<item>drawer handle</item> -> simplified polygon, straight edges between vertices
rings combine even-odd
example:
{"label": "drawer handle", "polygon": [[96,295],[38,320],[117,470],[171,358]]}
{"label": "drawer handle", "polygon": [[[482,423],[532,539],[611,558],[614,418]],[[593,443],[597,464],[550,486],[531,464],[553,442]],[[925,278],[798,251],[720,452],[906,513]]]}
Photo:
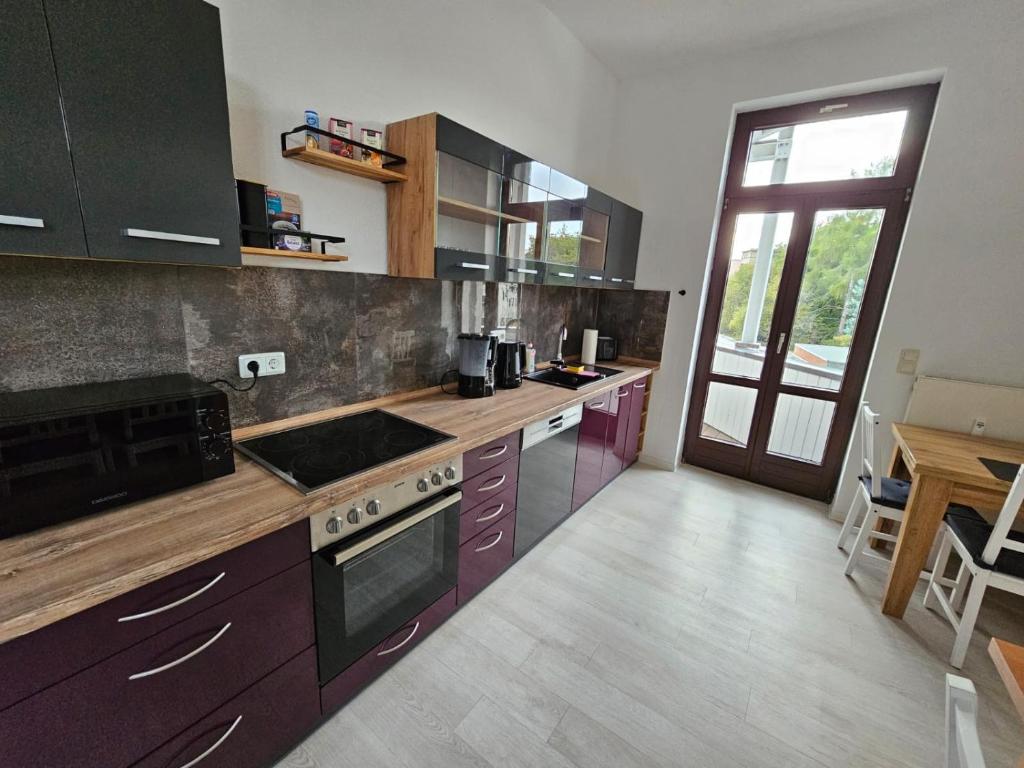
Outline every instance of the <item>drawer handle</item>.
{"label": "drawer handle", "polygon": [[629,394],[629,390],[624,391],[617,391],[615,394],[616,398],[620,398],[625,397]]}
{"label": "drawer handle", "polygon": [[7,215],[0,215],[0,225],[16,226],[34,228],[44,228],[44,220],[39,218],[26,217]]}
{"label": "drawer handle", "polygon": [[491,543],[474,549],[475,552],[478,553],[485,551],[492,548],[498,544],[501,540],[503,536],[504,531],[498,531],[495,539]]}
{"label": "drawer handle", "polygon": [[210,639],[197,648],[176,660],[162,666],[131,675],[128,680],[134,680],[143,678],[161,673],[177,666],[198,655],[214,644],[231,626],[231,622],[228,622]]}
{"label": "drawer handle", "polygon": [[411,632],[401,642],[394,646],[385,650],[378,652],[376,656],[383,656],[397,651],[409,643],[417,633],[421,623],[418,620],[413,627]]}
{"label": "drawer handle", "polygon": [[179,767],[182,768],[193,768],[219,748],[230,736],[234,731],[241,721],[243,716],[239,715],[220,738],[206,750],[195,758]]}
{"label": "drawer handle", "polygon": [[219,238],[212,237],[199,236],[168,232],[156,231],[134,228],[127,228],[122,230],[122,234],[127,237],[178,242],[195,244],[220,246],[221,242]]}
{"label": "drawer handle", "polygon": [[603,276],[597,275],[589,275],[588,279],[597,281],[601,281],[604,279]]}
{"label": "drawer handle", "polygon": [[594,410],[598,410],[603,409],[607,407],[607,403],[603,402],[599,402],[595,404],[588,407]]}
{"label": "drawer handle", "polygon": [[611,280],[611,282],[619,283],[623,282],[623,278],[617,278],[613,277],[609,279]]}
{"label": "drawer handle", "polygon": [[504,444],[496,452],[492,450],[485,453],[480,456],[480,459],[485,459],[487,460],[496,458],[502,455],[507,452],[508,448],[508,444]]}
{"label": "drawer handle", "polygon": [[490,266],[485,263],[460,262],[458,266],[462,268],[468,269],[489,270]]}
{"label": "drawer handle", "polygon": [[503,474],[500,479],[493,483],[488,485],[481,486],[476,490],[481,491],[487,491],[495,489],[503,485],[508,475]]}
{"label": "drawer handle", "polygon": [[118,622],[128,622],[150,617],[175,608],[192,600],[198,597],[210,589],[226,576],[226,572],[221,572],[218,576],[214,577],[210,582],[196,591],[178,600],[158,608],[138,614],[118,618]]}
{"label": "drawer handle", "polygon": [[643,382],[639,382],[633,384],[634,389],[644,389],[645,387],[645,383]]}
{"label": "drawer handle", "polygon": [[537,269],[523,268],[510,268],[512,269],[509,271],[525,274],[535,275],[539,272]]}
{"label": "drawer handle", "polygon": [[504,508],[504,503],[502,503],[497,507],[493,509],[497,510],[491,514],[481,517],[477,518],[476,522],[479,523],[487,521],[493,519],[501,514]]}

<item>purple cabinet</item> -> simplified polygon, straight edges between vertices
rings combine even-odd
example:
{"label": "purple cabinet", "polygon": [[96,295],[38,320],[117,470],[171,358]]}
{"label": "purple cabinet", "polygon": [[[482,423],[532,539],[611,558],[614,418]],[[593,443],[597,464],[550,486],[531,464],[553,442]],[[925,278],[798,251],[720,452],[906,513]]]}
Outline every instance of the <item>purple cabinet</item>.
{"label": "purple cabinet", "polygon": [[456,590],[452,589],[425,610],[393,633],[386,639],[351,665],[346,670],[326,684],[321,690],[321,708],[325,715],[332,713],[353,698],[359,691],[410,650],[454,612],[456,605]]}
{"label": "purple cabinet", "polygon": [[602,462],[601,483],[602,487],[615,478],[622,471],[626,442],[626,437],[632,388],[630,383],[616,388],[610,394],[607,425]]}
{"label": "purple cabinet", "polygon": [[574,512],[589,500],[602,486],[602,467],[609,419],[608,410],[611,399],[611,393],[607,392],[602,395],[585,403],[579,433],[575,478],[573,489],[572,506]]}
{"label": "purple cabinet", "polygon": [[135,764],[132,768],[176,768],[201,758],[201,768],[263,768],[293,748],[316,724],[320,717],[320,705],[315,648],[310,648],[272,673]]}
{"label": "purple cabinet", "polygon": [[642,424],[643,411],[648,379],[646,378],[628,385],[633,388],[629,401],[628,424],[626,431],[623,458],[623,468],[627,467],[636,461],[639,451],[639,436]]}
{"label": "purple cabinet", "polygon": [[309,559],[309,522],[302,521],[279,531],[256,540],[27,635],[0,645],[0,711],[216,604],[221,602],[272,576]]}
{"label": "purple cabinet", "polygon": [[463,481],[462,488],[463,495],[462,508],[471,509],[511,487],[515,488],[518,478],[519,455],[517,454],[511,458],[492,468],[488,469],[471,479]]}
{"label": "purple cabinet", "polygon": [[470,479],[486,471],[511,458],[519,456],[521,431],[517,431],[466,452],[463,456],[463,479]]}
{"label": "purple cabinet", "polygon": [[21,766],[66,766],[108,768],[128,766],[314,644],[312,587],[309,560],[201,612],[1,712],[0,736],[5,764]]}
{"label": "purple cabinet", "polygon": [[462,605],[496,578],[512,561],[514,551],[515,513],[506,516],[469,540],[459,548],[458,604]]}
{"label": "purple cabinet", "polygon": [[467,509],[460,514],[460,534],[459,539],[460,545],[464,543],[515,510],[517,498],[517,485],[510,485],[503,491],[472,508]]}

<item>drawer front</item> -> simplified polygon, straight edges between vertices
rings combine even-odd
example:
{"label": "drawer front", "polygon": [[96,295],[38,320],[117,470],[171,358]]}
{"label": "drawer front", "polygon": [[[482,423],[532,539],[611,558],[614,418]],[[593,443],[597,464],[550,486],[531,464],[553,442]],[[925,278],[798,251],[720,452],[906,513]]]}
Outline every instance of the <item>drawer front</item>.
{"label": "drawer front", "polygon": [[411,620],[325,685],[321,690],[321,704],[323,713],[327,715],[343,706],[370,682],[407,653],[432,631],[443,623],[456,608],[456,590],[453,589]]}
{"label": "drawer front", "polygon": [[519,457],[515,455],[511,458],[492,468],[478,474],[470,480],[464,480],[462,488],[463,494],[462,506],[466,509],[471,509],[512,486],[517,485]]}
{"label": "drawer front", "polygon": [[462,513],[460,517],[460,532],[459,541],[460,545],[472,538],[515,510],[517,497],[517,485],[511,485],[501,492],[480,504]]}
{"label": "drawer front", "polygon": [[206,768],[263,768],[293,748],[316,724],[320,717],[320,707],[315,648],[310,648],[269,675],[138,762],[132,768],[179,768],[190,763]]}
{"label": "drawer front", "polygon": [[307,561],[116,655],[0,713],[0,742],[11,765],[114,768],[130,765],[314,643],[311,573]]}
{"label": "drawer front", "polygon": [[548,264],[545,272],[544,281],[545,285],[557,285],[573,287],[577,285],[581,272],[578,267],[553,264]]}
{"label": "drawer front", "polygon": [[465,280],[480,281],[493,281],[497,279],[496,256],[436,247],[435,252],[435,275],[436,279],[459,281]]}
{"label": "drawer front", "polygon": [[512,562],[514,550],[515,516],[514,512],[460,546],[459,561],[458,603],[462,605],[489,584],[506,567]]}
{"label": "drawer front", "polygon": [[527,284],[543,284],[546,267],[544,262],[531,260],[499,258],[497,264],[497,279],[503,282],[511,282]]}
{"label": "drawer front", "polygon": [[281,530],[154,582],[88,610],[0,646],[0,711],[123,650],[309,558],[309,527],[307,521],[301,521]]}
{"label": "drawer front", "polygon": [[521,431],[516,431],[488,443],[466,452],[463,456],[463,480],[468,480],[493,467],[519,454]]}

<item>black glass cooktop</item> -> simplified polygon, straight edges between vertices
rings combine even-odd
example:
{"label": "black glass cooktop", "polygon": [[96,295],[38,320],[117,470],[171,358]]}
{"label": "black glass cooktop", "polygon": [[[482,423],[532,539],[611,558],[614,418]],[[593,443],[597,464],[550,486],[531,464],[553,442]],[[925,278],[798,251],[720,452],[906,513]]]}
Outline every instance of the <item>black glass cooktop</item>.
{"label": "black glass cooktop", "polygon": [[376,409],[236,443],[236,448],[305,493],[313,491],[379,465],[449,440],[453,437],[407,419]]}

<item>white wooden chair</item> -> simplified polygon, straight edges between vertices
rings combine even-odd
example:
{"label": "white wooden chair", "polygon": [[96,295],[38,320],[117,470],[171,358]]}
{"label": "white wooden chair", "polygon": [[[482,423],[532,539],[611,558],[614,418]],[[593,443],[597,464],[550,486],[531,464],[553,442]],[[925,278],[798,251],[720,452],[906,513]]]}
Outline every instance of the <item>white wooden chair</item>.
{"label": "white wooden chair", "polygon": [[[945,515],[940,548],[924,599],[925,607],[938,606],[957,631],[949,663],[956,668],[962,668],[986,588],[991,587],[1024,595],[1024,534],[1010,530],[1024,501],[1024,465],[1019,470],[994,526],[989,524],[971,507],[951,506]],[[944,573],[952,548],[961,558],[961,566],[955,580],[945,578]],[[962,612],[957,615],[965,593],[966,597]],[[951,593],[947,596],[945,588],[951,588]]]}
{"label": "white wooden chair", "polygon": [[[864,401],[861,408],[861,428],[862,472],[859,478],[858,492],[852,502],[837,540],[837,547],[844,550],[850,535],[854,530],[858,533],[849,554],[845,572],[849,577],[863,556],[890,562],[886,559],[873,553],[870,548],[870,539],[895,542],[897,537],[892,534],[876,531],[875,526],[879,518],[901,522],[910,492],[910,482],[882,476],[884,457],[875,435],[880,422],[878,413],[872,411],[868,403]],[[856,523],[862,505],[867,507],[859,528]]]}
{"label": "white wooden chair", "polygon": [[946,673],[946,753],[945,768],[985,768],[986,764],[981,748],[977,728],[977,695],[973,684],[969,679]]}

